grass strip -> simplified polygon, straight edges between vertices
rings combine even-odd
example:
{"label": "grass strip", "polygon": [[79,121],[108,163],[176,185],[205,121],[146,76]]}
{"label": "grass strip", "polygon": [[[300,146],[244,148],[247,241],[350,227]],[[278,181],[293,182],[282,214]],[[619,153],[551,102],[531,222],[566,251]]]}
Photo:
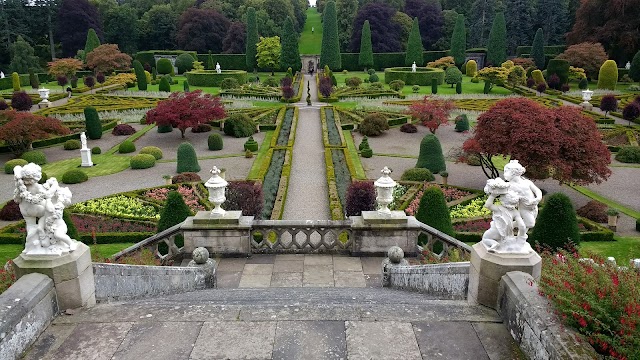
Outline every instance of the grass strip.
{"label": "grass strip", "polygon": [[[133,142],[134,141],[142,136],[147,132],[156,126],[155,124],[149,124],[142,129],[138,131],[124,140],[123,141],[123,142],[128,140]],[[107,155],[111,155],[115,154],[118,150],[120,144],[118,144],[113,147],[104,154]]]}
{"label": "grass strip", "polygon": [[636,211],[632,209],[598,194],[582,186],[574,185],[570,185],[573,189],[588,197],[603,203],[609,207],[617,210],[620,212],[632,217],[636,219],[640,218],[640,212]]}
{"label": "grass strip", "polygon": [[270,148],[271,141],[275,131],[267,131],[259,149],[256,156],[248,175],[246,179],[257,179],[259,176],[261,168],[262,168],[262,164],[266,158],[269,162],[271,158],[267,158],[267,154]]}
{"label": "grass strip", "polygon": [[[198,160],[220,159],[225,158],[240,157],[244,157],[246,153],[233,153],[235,154],[216,155],[204,156],[198,157]],[[160,163],[166,163],[177,162],[177,158],[175,159],[164,159],[158,160],[155,162]]]}
{"label": "grass strip", "polygon": [[355,171],[355,174],[351,174],[358,180],[363,180],[367,179],[366,174],[362,165],[358,151],[356,147],[352,136],[351,131],[343,131],[345,140],[348,150],[348,155]]}
{"label": "grass strip", "polygon": [[580,252],[586,255],[589,253],[595,253],[605,257],[611,256],[615,258],[618,265],[625,266],[629,264],[629,260],[632,259],[640,258],[640,237],[622,237],[614,236],[615,241],[591,242],[582,242],[579,246]]}
{"label": "grass strip", "polygon": [[123,171],[129,168],[130,164],[130,157],[127,156],[101,154],[99,155],[92,155],[92,160],[95,166],[89,167],[80,167],[82,160],[79,158],[72,158],[43,165],[42,169],[50,177],[54,177],[61,179],[62,175],[69,170],[80,169],[90,177],[105,176]]}

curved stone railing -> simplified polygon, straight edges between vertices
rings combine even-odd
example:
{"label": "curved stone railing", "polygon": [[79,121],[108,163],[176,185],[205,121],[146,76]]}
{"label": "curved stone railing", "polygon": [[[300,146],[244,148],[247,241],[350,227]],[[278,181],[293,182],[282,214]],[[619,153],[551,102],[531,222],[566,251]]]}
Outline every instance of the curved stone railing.
{"label": "curved stone railing", "polygon": [[[124,256],[130,255],[143,249],[148,248],[155,254],[157,258],[161,259],[163,264],[167,263],[182,252],[182,248],[178,248],[175,242],[175,236],[182,233],[182,229],[181,228],[184,223],[180,223],[171,227],[137,243],[115,254],[110,258],[113,260],[117,260]],[[158,249],[159,242],[164,242],[168,247],[168,254],[161,254]]]}
{"label": "curved stone railing", "polygon": [[[440,258],[446,254],[451,254],[452,249],[458,249],[465,255],[470,255],[472,247],[440,231],[420,222],[418,222],[420,226],[420,235],[423,235],[427,237],[427,242],[422,248],[430,251],[435,254],[436,257]],[[434,253],[434,248],[438,243],[442,244],[442,251],[438,253]]]}

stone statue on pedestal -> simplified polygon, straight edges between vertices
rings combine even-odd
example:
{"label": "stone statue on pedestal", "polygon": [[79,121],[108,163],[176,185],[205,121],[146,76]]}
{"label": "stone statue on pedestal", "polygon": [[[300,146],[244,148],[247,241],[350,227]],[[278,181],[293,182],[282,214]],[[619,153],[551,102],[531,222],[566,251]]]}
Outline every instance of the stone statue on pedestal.
{"label": "stone statue on pedestal", "polygon": [[417,67],[415,61],[414,61],[412,65],[412,72],[416,72],[417,71]]}
{"label": "stone statue on pedestal", "polygon": [[218,74],[222,73],[221,72],[221,68],[219,63],[216,63],[216,65],[215,69]]}
{"label": "stone statue on pedestal", "polygon": [[87,149],[87,138],[85,134],[85,132],[81,132],[80,138],[81,142],[82,149]]}

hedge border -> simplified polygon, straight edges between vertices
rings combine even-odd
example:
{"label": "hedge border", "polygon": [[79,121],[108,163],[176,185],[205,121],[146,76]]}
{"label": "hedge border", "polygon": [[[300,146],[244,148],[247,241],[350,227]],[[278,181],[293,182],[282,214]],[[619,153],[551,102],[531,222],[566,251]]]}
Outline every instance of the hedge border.
{"label": "hedge border", "polygon": [[246,71],[242,70],[224,70],[220,73],[210,70],[206,70],[204,71],[191,71],[184,73],[184,74],[190,86],[213,87],[219,87],[222,81],[226,78],[235,78],[239,84],[243,84],[247,83],[248,76]]}
{"label": "hedge border", "polygon": [[430,86],[431,82],[434,78],[438,81],[438,85],[442,85],[444,82],[444,78],[445,74],[444,70],[436,68],[420,68],[422,71],[412,72],[411,67],[397,67],[393,68],[388,68],[384,70],[385,76],[385,83],[388,84],[393,81],[398,80],[404,81],[405,85],[411,85]]}

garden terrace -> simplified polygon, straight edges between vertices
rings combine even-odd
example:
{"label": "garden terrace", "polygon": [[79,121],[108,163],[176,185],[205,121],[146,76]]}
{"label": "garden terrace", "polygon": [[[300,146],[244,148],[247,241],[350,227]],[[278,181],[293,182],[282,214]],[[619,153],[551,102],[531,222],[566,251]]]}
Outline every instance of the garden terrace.
{"label": "garden terrace", "polygon": [[65,105],[43,109],[34,112],[44,116],[82,113],[86,107],[94,107],[98,111],[110,111],[134,109],[150,109],[155,107],[159,101],[164,99],[158,98],[130,97],[103,95],[90,95],[84,95],[70,98]]}

